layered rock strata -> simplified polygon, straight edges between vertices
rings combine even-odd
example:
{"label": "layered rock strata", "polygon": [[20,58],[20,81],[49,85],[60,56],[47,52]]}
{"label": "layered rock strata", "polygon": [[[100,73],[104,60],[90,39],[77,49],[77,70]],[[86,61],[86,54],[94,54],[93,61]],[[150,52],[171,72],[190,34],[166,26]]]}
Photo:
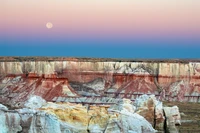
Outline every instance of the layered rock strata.
{"label": "layered rock strata", "polygon": [[[93,103],[97,104],[107,100],[107,97],[115,99],[127,98],[133,101],[139,96],[143,94],[154,94],[158,98],[162,100],[170,101],[193,102],[200,102],[200,60],[128,60],[106,59],[66,58],[50,58],[12,57],[0,57],[0,101],[3,103],[7,103],[11,106],[18,104],[20,107],[21,102],[25,101],[30,94],[38,95],[48,101],[55,101],[57,102],[62,101],[80,103]],[[115,101],[114,100],[109,102],[111,103]]]}
{"label": "layered rock strata", "polygon": [[179,110],[176,106],[168,108],[163,106],[161,101],[172,101],[200,103],[200,60],[130,60],[108,59],[73,58],[17,57],[0,57],[0,105],[1,111],[0,113],[1,121],[0,125],[5,133],[10,132],[72,132],[132,132],[154,132],[154,130],[176,132],[176,124],[180,124]]}

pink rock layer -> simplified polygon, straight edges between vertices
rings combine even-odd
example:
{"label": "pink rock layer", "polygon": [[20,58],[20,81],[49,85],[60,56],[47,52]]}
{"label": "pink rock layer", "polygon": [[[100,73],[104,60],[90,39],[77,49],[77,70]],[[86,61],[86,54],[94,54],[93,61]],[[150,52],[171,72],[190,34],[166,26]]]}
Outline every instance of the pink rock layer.
{"label": "pink rock layer", "polygon": [[54,58],[20,57],[0,57],[0,102],[11,106],[16,107],[23,105],[23,102],[28,99],[29,96],[36,95],[43,97],[46,101],[65,102],[65,101],[69,102],[89,104],[111,104],[117,102],[117,99],[126,98],[130,99],[133,101],[139,96],[143,94],[153,94],[161,100],[188,102],[200,102],[200,60],[129,60],[107,59],[71,58]]}

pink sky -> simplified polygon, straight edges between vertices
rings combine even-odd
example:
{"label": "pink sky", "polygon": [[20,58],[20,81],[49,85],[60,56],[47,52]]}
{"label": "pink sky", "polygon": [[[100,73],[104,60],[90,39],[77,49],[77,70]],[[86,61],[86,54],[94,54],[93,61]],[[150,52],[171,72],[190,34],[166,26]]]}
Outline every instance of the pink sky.
{"label": "pink sky", "polygon": [[[196,38],[200,37],[200,0],[126,0],[55,0],[16,0],[18,1],[10,0],[11,1],[4,0],[0,2],[0,29],[6,33],[6,36],[15,37],[23,36],[30,37],[35,36],[55,38],[61,38],[67,36],[73,38],[79,36],[88,38],[92,37],[101,38],[119,38],[117,37],[131,38],[132,36],[140,38],[173,38],[179,38],[183,37]],[[45,26],[47,22],[53,22],[53,28],[48,30]]]}

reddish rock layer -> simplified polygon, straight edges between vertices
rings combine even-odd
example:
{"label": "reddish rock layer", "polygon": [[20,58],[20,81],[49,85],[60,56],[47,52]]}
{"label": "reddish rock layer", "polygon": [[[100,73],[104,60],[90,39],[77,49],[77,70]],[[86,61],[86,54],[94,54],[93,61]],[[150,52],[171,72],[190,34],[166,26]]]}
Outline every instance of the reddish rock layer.
{"label": "reddish rock layer", "polygon": [[[200,102],[200,60],[125,60],[109,59],[63,58],[33,58],[29,57],[25,58],[9,57],[0,57],[0,102],[6,104],[16,107],[23,103],[30,95],[38,95],[49,101],[67,101],[72,102],[96,104],[105,102],[105,104],[110,104],[121,98],[128,98],[133,100],[140,95],[145,94],[154,94],[162,100],[192,102]],[[113,100],[108,100],[113,98]]]}

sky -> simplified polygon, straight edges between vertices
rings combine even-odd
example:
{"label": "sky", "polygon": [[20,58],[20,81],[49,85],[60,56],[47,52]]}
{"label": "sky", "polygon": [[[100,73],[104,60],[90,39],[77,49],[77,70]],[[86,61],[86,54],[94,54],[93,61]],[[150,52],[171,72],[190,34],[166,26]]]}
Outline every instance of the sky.
{"label": "sky", "polygon": [[[0,0],[0,56],[55,56],[78,57],[92,57],[115,58],[200,58],[200,0],[114,0],[28,0]],[[49,22],[53,24],[53,28],[47,28],[46,25]]]}

